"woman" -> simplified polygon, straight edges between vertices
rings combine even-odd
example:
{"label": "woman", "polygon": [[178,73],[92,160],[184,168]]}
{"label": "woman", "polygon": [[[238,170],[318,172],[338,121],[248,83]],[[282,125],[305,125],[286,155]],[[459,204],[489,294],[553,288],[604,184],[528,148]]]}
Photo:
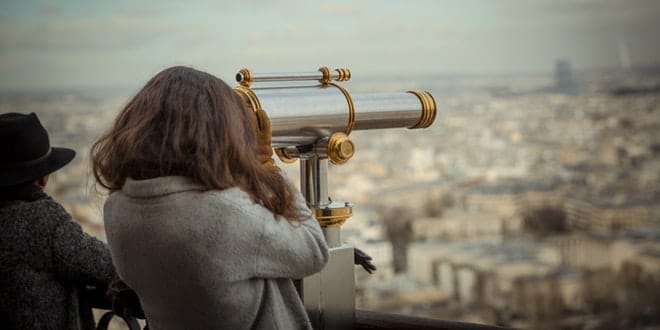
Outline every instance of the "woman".
{"label": "woman", "polygon": [[96,287],[104,292],[114,273],[110,252],[104,243],[84,233],[63,207],[41,190],[47,185],[49,175],[69,163],[76,156],[72,149],[51,147],[48,134],[35,114],[6,113],[0,115],[0,294],[0,327],[10,329],[95,329],[90,307],[80,299],[88,286]]}
{"label": "woman", "polygon": [[111,192],[104,207],[106,231],[114,263],[121,278],[138,294],[151,329],[293,329],[310,328],[310,323],[292,280],[320,271],[327,262],[327,247],[321,230],[302,197],[273,164],[269,124],[265,113],[248,110],[243,101],[227,84],[212,75],[185,67],[171,67],[157,74],[128,103],[120,113],[111,129],[95,143],[92,149],[93,170],[98,181]]}

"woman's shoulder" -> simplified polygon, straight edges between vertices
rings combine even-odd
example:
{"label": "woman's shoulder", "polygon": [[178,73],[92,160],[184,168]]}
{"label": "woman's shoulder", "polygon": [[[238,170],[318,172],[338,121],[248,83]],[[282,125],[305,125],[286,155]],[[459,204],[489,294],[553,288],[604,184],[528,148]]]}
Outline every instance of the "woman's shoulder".
{"label": "woman's shoulder", "polygon": [[254,201],[248,193],[238,187],[234,187],[221,190],[211,190],[204,193],[205,204],[210,206],[210,210],[215,214],[224,214],[230,217],[239,216],[245,219],[253,219],[259,222],[266,218],[274,217],[273,213],[262,205]]}
{"label": "woman's shoulder", "polygon": [[209,190],[205,192],[210,198],[218,199],[219,200],[232,201],[249,200],[250,198],[248,194],[239,187],[231,187],[224,189],[217,189]]}
{"label": "woman's shoulder", "polygon": [[227,189],[219,190],[209,190],[202,193],[202,194],[207,201],[219,207],[228,208],[230,209],[235,208],[241,209],[246,207],[249,208],[253,207],[255,204],[249,195],[244,191],[238,187],[232,187]]}

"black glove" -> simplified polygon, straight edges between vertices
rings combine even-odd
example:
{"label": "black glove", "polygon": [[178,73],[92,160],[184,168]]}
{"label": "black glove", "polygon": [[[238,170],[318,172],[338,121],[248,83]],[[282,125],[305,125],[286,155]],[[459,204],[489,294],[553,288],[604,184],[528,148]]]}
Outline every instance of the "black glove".
{"label": "black glove", "polygon": [[136,293],[122,281],[119,277],[115,277],[108,288],[107,295],[111,302],[112,311],[117,315],[123,318],[133,317],[142,319],[146,318],[138,297]]}
{"label": "black glove", "polygon": [[354,261],[355,265],[360,265],[370,274],[372,274],[377,268],[371,263],[372,257],[371,257],[361,250],[357,248],[354,248]]}

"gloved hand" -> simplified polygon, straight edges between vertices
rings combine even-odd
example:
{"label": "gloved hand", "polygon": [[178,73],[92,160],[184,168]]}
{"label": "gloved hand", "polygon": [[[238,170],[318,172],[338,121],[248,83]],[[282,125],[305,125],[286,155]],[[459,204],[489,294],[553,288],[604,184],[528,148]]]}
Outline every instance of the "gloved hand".
{"label": "gloved hand", "polygon": [[123,318],[135,317],[136,318],[145,319],[145,315],[140,303],[139,298],[136,293],[117,276],[116,275],[110,284],[106,294],[111,302],[112,311],[117,315]]}
{"label": "gloved hand", "polygon": [[274,165],[273,152],[271,145],[271,125],[270,120],[266,112],[260,109],[256,111],[249,109],[251,121],[257,135],[258,147],[258,160],[268,168],[275,171],[279,171],[278,167]]}
{"label": "gloved hand", "polygon": [[355,265],[360,265],[370,274],[372,274],[377,268],[371,263],[372,257],[371,257],[361,250],[357,248],[354,248],[354,261]]}

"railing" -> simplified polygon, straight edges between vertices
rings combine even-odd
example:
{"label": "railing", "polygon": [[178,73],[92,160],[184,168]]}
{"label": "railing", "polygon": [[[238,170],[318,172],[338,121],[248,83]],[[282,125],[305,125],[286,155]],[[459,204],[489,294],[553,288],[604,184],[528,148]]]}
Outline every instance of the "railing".
{"label": "railing", "polygon": [[492,330],[513,329],[511,328],[479,324],[464,322],[448,321],[435,319],[394,314],[370,311],[362,310],[356,310],[356,323],[354,329],[361,330],[395,329],[400,330],[415,330],[419,329],[438,330]]}
{"label": "railing", "polygon": [[[511,328],[465,322],[450,321],[420,317],[363,310],[355,310],[355,323],[353,329],[360,330],[378,330],[382,329],[413,330],[421,329],[436,330],[494,330],[513,329]],[[104,310],[107,310],[99,320],[97,326],[96,330],[107,330],[110,323],[113,317],[120,317],[127,326],[129,330],[141,330],[138,320],[133,316],[124,317],[120,315],[116,315],[112,310],[112,304],[100,290],[94,289],[90,289],[84,294],[86,302],[92,307]]]}
{"label": "railing", "polygon": [[81,295],[82,303],[87,306],[105,311],[101,318],[99,320],[96,326],[96,330],[107,330],[111,320],[115,317],[120,317],[127,326],[129,330],[141,330],[140,325],[136,317],[131,316],[117,315],[113,310],[113,303],[106,293],[107,289],[105,288],[87,287]]}
{"label": "railing", "polygon": [[140,326],[136,318],[130,317],[125,318],[117,315],[113,311],[108,311],[101,317],[97,325],[96,330],[108,330],[108,327],[112,318],[116,316],[121,318],[125,323],[128,327],[129,330],[141,330]]}

